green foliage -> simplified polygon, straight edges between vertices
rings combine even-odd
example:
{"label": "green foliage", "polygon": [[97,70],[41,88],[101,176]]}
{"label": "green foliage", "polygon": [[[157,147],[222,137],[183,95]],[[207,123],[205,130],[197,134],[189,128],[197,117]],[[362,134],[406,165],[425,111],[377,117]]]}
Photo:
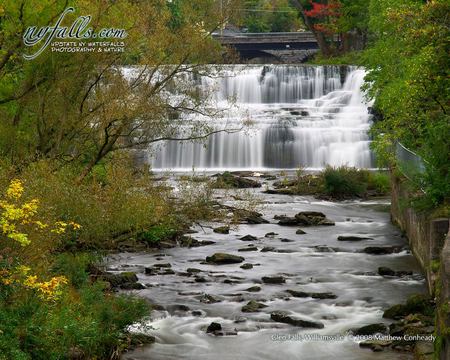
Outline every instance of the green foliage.
{"label": "green foliage", "polygon": [[84,358],[94,358],[105,359],[110,357],[115,349],[119,344],[119,336],[124,330],[126,326],[137,321],[149,311],[145,301],[125,296],[115,296],[105,293],[101,283],[90,285],[85,283],[79,290],[65,293],[58,304],[45,303],[26,293],[16,293],[13,301],[8,301],[0,296],[0,359],[10,360],[14,359],[64,359],[69,357],[69,352],[73,349],[80,351]]}
{"label": "green foliage", "polygon": [[64,275],[74,287],[79,288],[86,284],[89,276],[87,272],[89,265],[99,261],[100,257],[98,255],[91,253],[63,253],[57,255],[51,269],[53,273],[58,274]]}
{"label": "green foliage", "polygon": [[263,0],[248,0],[244,2],[245,9],[242,21],[242,25],[248,29],[248,32],[253,32],[257,33],[264,32],[285,32],[296,31],[302,27],[297,10],[289,4],[289,1],[285,0],[277,0],[273,1]]}
{"label": "green foliage", "polygon": [[324,190],[325,194],[338,198],[355,197],[363,197],[367,189],[367,172],[353,168],[343,166],[336,168],[328,167],[323,171]]}
{"label": "green foliage", "polygon": [[156,225],[147,230],[144,231],[138,234],[138,240],[143,241],[150,244],[155,244],[167,239],[171,239],[178,232],[172,228],[167,225]]}
{"label": "green foliage", "polygon": [[426,2],[415,0],[371,0],[369,10],[370,19],[369,24],[372,40],[371,45],[365,53],[364,59],[368,72],[366,79],[369,96],[376,99],[375,106],[383,114],[384,120],[373,125],[374,147],[379,158],[393,165],[393,143],[398,140],[407,147],[418,153],[426,162],[426,172],[412,181],[425,192],[413,203],[416,207],[424,209],[435,208],[449,201],[450,193],[450,180],[448,168],[450,121],[448,102],[448,90],[450,86],[448,74],[449,63],[448,48],[449,29],[447,25],[450,11],[450,4],[445,0]]}
{"label": "green foliage", "polygon": [[386,172],[368,172],[367,175],[368,190],[373,190],[380,194],[386,194],[390,192],[391,187],[389,174]]}

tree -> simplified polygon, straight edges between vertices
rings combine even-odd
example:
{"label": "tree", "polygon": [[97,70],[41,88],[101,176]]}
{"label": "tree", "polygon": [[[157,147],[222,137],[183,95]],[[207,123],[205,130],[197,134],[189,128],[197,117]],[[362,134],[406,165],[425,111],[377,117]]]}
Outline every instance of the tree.
{"label": "tree", "polygon": [[[214,115],[216,111],[209,109],[205,100],[208,96],[194,88],[188,78],[209,71],[202,65],[219,60],[222,49],[209,35],[224,23],[235,11],[235,0],[223,1],[223,11],[219,11],[217,2],[207,0],[191,1],[129,1],[101,2],[86,0],[76,1],[76,12],[65,17],[64,22],[69,25],[80,15],[92,14],[92,25],[94,33],[103,28],[125,29],[128,35],[124,40],[126,52],[65,53],[53,52],[48,49],[31,61],[25,60],[21,54],[31,50],[25,48],[21,36],[29,26],[52,25],[68,5],[68,1],[55,8],[53,1],[23,1],[7,0],[0,12],[0,113],[3,120],[0,126],[0,152],[16,162],[28,162],[44,157],[63,162],[77,162],[85,165],[80,175],[80,180],[105,156],[115,150],[140,146],[168,139],[192,140],[204,138],[214,132],[240,130],[225,128],[216,129],[198,117],[186,118],[185,114]],[[130,64],[140,66],[124,68]]]}
{"label": "tree", "polygon": [[360,50],[365,46],[366,42],[367,18],[367,3],[363,0],[333,0],[309,1],[293,0],[293,3],[301,13],[306,26],[315,36],[322,54],[326,57],[354,50]]}
{"label": "tree", "polygon": [[383,121],[377,122],[372,130],[375,138],[374,145],[379,155],[392,156],[392,144],[399,141],[422,156],[426,162],[426,173],[418,182],[427,195],[423,198],[427,206],[434,207],[449,201],[450,193],[448,165],[450,122],[448,97],[449,81],[447,71],[449,67],[448,44],[449,33],[448,24],[450,9],[449,1],[437,0],[425,3],[417,0],[372,0],[370,4],[370,20],[369,25],[372,42],[364,57],[368,73],[366,79],[370,97],[375,98],[375,106],[383,115]]}

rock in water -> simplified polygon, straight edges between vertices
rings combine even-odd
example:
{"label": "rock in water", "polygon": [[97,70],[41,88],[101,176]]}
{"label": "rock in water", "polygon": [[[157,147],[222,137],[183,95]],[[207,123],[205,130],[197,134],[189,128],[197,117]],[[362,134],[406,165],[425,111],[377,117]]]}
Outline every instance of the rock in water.
{"label": "rock in water", "polygon": [[208,327],[206,331],[206,333],[214,333],[222,330],[222,327],[220,323],[212,322]]}
{"label": "rock in water", "polygon": [[256,241],[257,239],[257,237],[250,235],[246,235],[242,237],[241,236],[240,240],[245,241]]}
{"label": "rock in water", "polygon": [[302,235],[307,233],[301,229],[299,229],[295,232],[297,233],[295,234]]}
{"label": "rock in water", "polygon": [[213,230],[215,233],[224,234],[229,234],[229,230],[230,230],[229,226],[221,226],[219,227],[213,229]]}
{"label": "rock in water", "polygon": [[353,333],[356,335],[373,335],[379,333],[383,334],[387,334],[388,330],[386,325],[382,323],[374,323],[376,324],[372,324],[364,326],[360,328]]}
{"label": "rock in water", "polygon": [[289,324],[295,326],[307,328],[313,328],[320,329],[324,328],[324,324],[307,320],[301,319],[297,317],[291,315],[287,312],[283,311],[275,311],[271,313],[271,318],[272,320],[277,322]]}
{"label": "rock in water", "polygon": [[244,312],[257,312],[261,309],[267,307],[267,305],[265,305],[254,300],[250,300],[246,305],[242,307],[241,311]]}
{"label": "rock in water", "polygon": [[253,267],[254,266],[250,263],[246,263],[242,265],[239,267],[245,270],[252,269]]}
{"label": "rock in water", "polygon": [[267,277],[262,277],[262,281],[267,284],[280,284],[285,283],[285,278],[282,276],[265,276]]}
{"label": "rock in water", "polygon": [[347,236],[341,235],[343,236],[338,236],[338,241],[358,241],[369,240],[373,240],[373,238],[369,237],[356,236],[350,235],[352,236]]}
{"label": "rock in water", "polygon": [[222,264],[229,264],[240,263],[244,261],[245,260],[243,257],[225,253],[216,253],[211,256],[206,257],[206,262],[209,263],[221,265]]}

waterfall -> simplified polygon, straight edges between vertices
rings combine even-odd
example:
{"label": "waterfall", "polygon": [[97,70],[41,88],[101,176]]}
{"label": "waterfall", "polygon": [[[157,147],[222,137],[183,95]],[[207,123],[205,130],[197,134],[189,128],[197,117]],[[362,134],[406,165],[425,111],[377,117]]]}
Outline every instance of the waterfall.
{"label": "waterfall", "polygon": [[218,77],[202,77],[197,80],[202,88],[212,91],[218,107],[226,108],[231,106],[230,98],[236,107],[233,117],[225,119],[214,119],[215,124],[239,122],[245,117],[249,117],[254,124],[248,131],[233,134],[221,133],[210,136],[206,144],[187,142],[168,141],[158,148],[152,148],[150,152],[152,169],[165,169],[265,169],[322,168],[327,165],[337,166],[344,165],[366,168],[373,168],[373,156],[369,147],[370,141],[368,133],[371,123],[370,118],[361,88],[365,74],[364,70],[355,67],[317,66],[268,65],[264,66],[223,66]]}

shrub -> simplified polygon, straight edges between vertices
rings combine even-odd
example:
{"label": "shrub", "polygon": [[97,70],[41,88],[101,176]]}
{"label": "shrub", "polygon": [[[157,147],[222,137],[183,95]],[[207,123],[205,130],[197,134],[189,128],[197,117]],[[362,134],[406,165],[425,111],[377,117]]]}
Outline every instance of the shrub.
{"label": "shrub", "polygon": [[345,166],[335,168],[327,166],[322,174],[325,194],[338,198],[361,197],[366,193],[368,172]]}

